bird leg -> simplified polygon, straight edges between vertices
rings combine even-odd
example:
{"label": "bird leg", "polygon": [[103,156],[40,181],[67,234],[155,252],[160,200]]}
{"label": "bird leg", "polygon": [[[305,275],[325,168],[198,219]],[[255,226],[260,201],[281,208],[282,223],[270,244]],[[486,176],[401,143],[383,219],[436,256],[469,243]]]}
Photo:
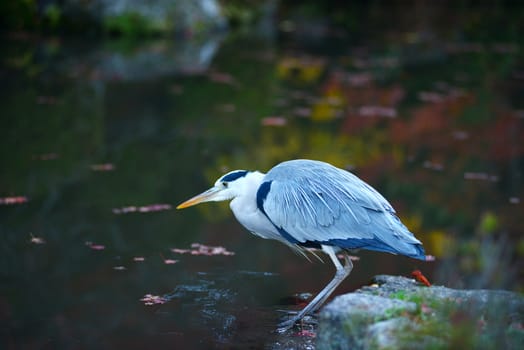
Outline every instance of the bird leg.
{"label": "bird leg", "polygon": [[344,252],[344,257],[345,265],[341,264],[336,255],[333,247],[322,245],[322,250],[329,255],[336,268],[336,272],[334,277],[314,299],[300,311],[297,315],[290,319],[279,324],[278,332],[283,332],[291,328],[295,323],[303,318],[307,314],[314,312],[319,308],[338,286],[350,273],[353,267],[350,257]]}

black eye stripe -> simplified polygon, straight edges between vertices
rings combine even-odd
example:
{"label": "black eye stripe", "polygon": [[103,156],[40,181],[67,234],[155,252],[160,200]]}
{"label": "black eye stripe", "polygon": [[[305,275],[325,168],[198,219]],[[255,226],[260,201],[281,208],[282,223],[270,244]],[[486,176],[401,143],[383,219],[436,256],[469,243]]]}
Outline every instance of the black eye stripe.
{"label": "black eye stripe", "polygon": [[238,170],[240,171],[235,171],[226,175],[222,177],[221,181],[225,181],[230,182],[242,177],[243,177],[249,172],[244,170]]}
{"label": "black eye stripe", "polygon": [[224,182],[226,181],[222,182],[222,185],[227,188],[228,186],[228,182]]}

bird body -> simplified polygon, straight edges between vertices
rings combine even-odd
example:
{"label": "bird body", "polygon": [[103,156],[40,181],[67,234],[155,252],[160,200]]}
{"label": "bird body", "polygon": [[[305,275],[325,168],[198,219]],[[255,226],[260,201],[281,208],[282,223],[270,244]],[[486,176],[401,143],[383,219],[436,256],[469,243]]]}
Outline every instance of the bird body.
{"label": "bird body", "polygon": [[405,255],[424,260],[425,256],[421,244],[396,216],[395,211],[388,201],[373,188],[351,173],[323,162],[307,160],[294,160],[282,163],[271,169],[264,178],[264,184],[270,184],[259,188],[257,195],[259,207],[286,238],[295,244],[310,246],[327,245],[350,249],[367,249]]}
{"label": "bird body", "polygon": [[[324,162],[312,160],[299,159],[283,162],[270,169],[267,174],[256,171],[237,170],[227,173],[217,180],[211,189],[186,201],[177,207],[179,209],[207,201],[231,200],[230,207],[236,218],[247,230],[263,238],[278,240],[299,251],[309,248],[319,248],[331,258],[337,269],[334,279],[296,317],[284,323],[284,328],[288,328],[304,315],[317,309],[350,272],[352,268],[352,264],[347,254],[348,250],[365,249],[404,255],[421,260],[428,260],[421,243],[401,222],[390,203],[376,190],[353,174]],[[341,264],[335,254],[341,250],[344,254],[344,265]]]}

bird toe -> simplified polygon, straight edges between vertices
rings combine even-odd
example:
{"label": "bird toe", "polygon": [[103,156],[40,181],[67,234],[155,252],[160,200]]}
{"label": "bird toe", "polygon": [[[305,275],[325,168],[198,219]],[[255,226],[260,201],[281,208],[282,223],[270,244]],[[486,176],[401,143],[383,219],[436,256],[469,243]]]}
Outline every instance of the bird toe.
{"label": "bird toe", "polygon": [[277,332],[279,333],[283,333],[287,331],[292,328],[299,319],[295,317],[291,318],[278,324]]}

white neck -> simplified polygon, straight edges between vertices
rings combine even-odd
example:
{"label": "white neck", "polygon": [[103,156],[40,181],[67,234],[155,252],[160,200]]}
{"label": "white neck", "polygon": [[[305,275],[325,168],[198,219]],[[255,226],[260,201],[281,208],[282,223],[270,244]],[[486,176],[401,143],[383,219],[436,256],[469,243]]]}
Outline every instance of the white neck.
{"label": "white neck", "polygon": [[230,202],[230,206],[233,212],[236,213],[240,210],[243,211],[257,210],[256,200],[256,196],[258,189],[263,181],[265,174],[257,171],[255,171],[247,174],[246,176],[239,180],[235,181],[236,192],[234,197],[232,201]]}
{"label": "white neck", "polygon": [[236,218],[244,227],[254,234],[267,239],[275,239],[281,241],[286,242],[262,211],[260,211],[257,205],[257,192],[264,179],[265,174],[258,172],[253,172],[248,174],[240,181],[234,181],[238,183],[238,190],[230,203],[230,207]]}

